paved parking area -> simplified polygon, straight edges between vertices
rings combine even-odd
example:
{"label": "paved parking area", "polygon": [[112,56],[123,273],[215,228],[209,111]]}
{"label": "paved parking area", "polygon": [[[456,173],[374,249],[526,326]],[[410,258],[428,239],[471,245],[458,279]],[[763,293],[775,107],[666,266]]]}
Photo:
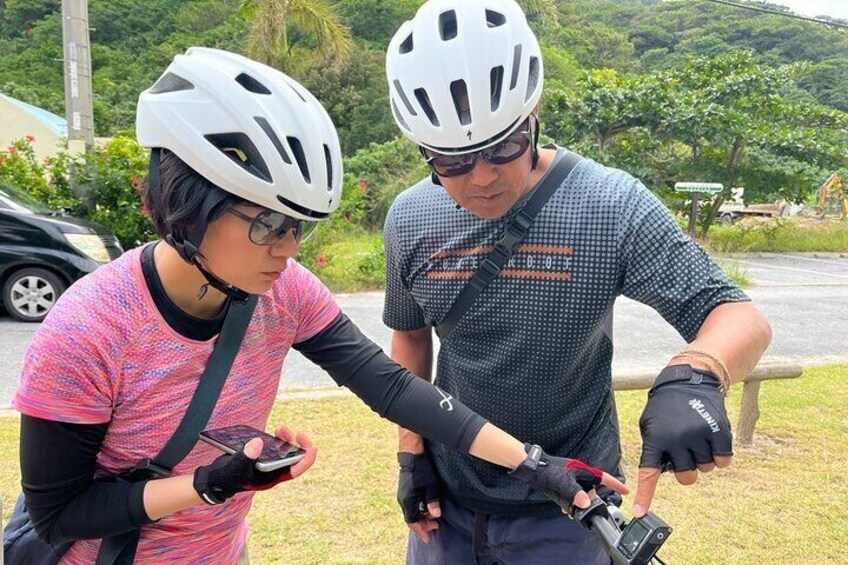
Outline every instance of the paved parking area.
{"label": "paved parking area", "polygon": [[[726,258],[725,261],[737,261],[755,282],[755,286],[747,291],[768,316],[774,329],[774,338],[767,355],[769,359],[806,364],[848,362],[848,255],[774,254],[752,254]],[[685,343],[650,307],[622,298],[616,305],[614,321],[615,355],[613,365],[615,371],[659,370],[668,358]],[[38,325],[18,323],[4,314],[0,319],[0,410],[8,405],[16,386],[25,348]],[[379,292],[337,295],[337,299],[345,311],[364,332],[388,352],[391,332],[381,322],[383,294]],[[293,351],[286,360],[281,387],[285,391],[331,387],[335,386],[327,374]]]}
{"label": "paved parking area", "polygon": [[758,287],[765,287],[844,286],[848,285],[848,254],[755,254],[748,256],[731,256],[728,260],[734,261],[740,264],[755,281]]}

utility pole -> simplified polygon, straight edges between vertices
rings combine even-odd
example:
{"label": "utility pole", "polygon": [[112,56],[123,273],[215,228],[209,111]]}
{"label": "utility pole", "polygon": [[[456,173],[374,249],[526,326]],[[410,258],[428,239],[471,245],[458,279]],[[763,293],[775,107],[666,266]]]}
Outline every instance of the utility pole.
{"label": "utility pole", "polygon": [[[73,154],[94,152],[94,132],[91,79],[91,63],[88,14],[88,0],[62,0],[62,7],[66,118],[67,123],[69,152]],[[82,197],[87,190],[72,180],[71,185],[76,196]]]}

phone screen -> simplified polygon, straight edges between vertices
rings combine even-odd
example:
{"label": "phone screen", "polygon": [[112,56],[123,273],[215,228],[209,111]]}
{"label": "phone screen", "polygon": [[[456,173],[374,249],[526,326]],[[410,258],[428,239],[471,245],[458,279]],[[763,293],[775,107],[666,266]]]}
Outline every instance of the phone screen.
{"label": "phone screen", "polygon": [[283,440],[249,426],[240,425],[230,427],[203,431],[201,435],[231,449],[234,453],[243,450],[245,444],[250,440],[259,436],[263,442],[263,449],[258,461],[263,463],[277,461],[302,452],[299,448]]}

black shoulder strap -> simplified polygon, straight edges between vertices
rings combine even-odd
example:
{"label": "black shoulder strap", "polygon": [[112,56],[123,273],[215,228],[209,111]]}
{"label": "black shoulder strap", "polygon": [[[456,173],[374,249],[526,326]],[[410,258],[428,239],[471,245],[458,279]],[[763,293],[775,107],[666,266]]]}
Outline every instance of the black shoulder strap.
{"label": "black shoulder strap", "polygon": [[169,474],[174,467],[187,456],[197,441],[199,433],[203,430],[208,422],[245,335],[258,299],[257,295],[251,295],[246,301],[231,301],[219,337],[183,419],[171,438],[152,462],[155,466],[167,469]]}
{"label": "black shoulder strap", "polygon": [[[198,436],[208,422],[244,337],[258,299],[257,295],[252,295],[245,301],[231,301],[218,338],[185,414],[173,435],[155,458],[144,460],[130,472],[121,477],[125,480],[143,480],[158,477],[168,477],[175,466],[186,457],[197,442]],[[95,565],[128,565],[133,562],[140,533],[139,529],[103,540]]]}
{"label": "black shoulder strap", "polygon": [[482,263],[471,280],[461,292],[442,321],[436,327],[436,333],[442,341],[449,335],[470,307],[487,286],[491,283],[510,258],[515,248],[524,238],[541,210],[555,191],[571,173],[574,168],[583,158],[574,152],[568,152],[552,166],[526,204],[508,223],[500,240],[496,243],[492,252]]}

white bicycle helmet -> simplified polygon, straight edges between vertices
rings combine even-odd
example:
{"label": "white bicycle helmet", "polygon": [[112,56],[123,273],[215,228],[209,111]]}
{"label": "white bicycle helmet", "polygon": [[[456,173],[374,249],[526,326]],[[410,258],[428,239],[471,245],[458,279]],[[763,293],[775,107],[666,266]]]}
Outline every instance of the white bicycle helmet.
{"label": "white bicycle helmet", "polygon": [[513,0],[429,0],[420,7],[414,18],[401,26],[388,45],[386,66],[393,116],[404,135],[420,146],[442,153],[468,153],[496,144],[504,139],[532,113],[541,96],[543,85],[543,65],[540,47],[519,5]]}
{"label": "white bicycle helmet", "polygon": [[178,55],[155,84],[140,95],[137,112],[137,139],[142,146],[167,149],[216,186],[255,204],[304,220],[321,220],[329,216],[339,206],[342,183],[342,167],[340,143],[331,119],[319,101],[304,87],[278,70],[236,54],[214,49],[192,47],[183,55]]}

